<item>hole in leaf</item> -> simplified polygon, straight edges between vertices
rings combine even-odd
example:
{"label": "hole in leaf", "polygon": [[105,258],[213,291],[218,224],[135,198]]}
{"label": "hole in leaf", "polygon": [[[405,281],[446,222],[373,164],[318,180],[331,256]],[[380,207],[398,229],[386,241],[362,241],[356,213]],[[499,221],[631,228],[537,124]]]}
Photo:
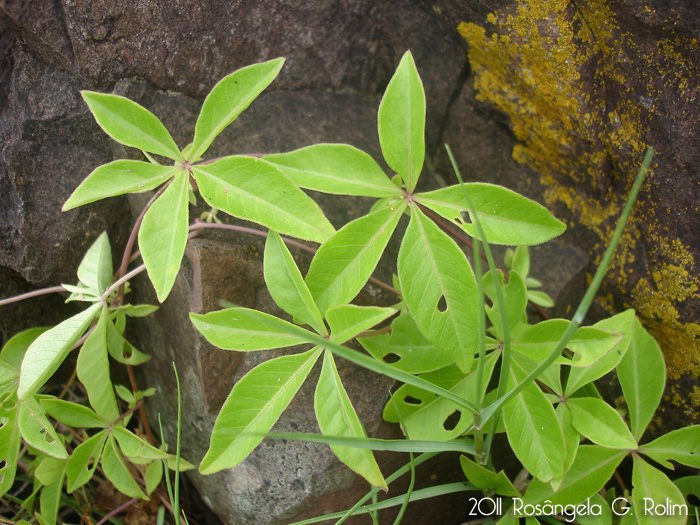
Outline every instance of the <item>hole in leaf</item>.
{"label": "hole in leaf", "polygon": [[464,224],[470,224],[471,220],[470,219],[469,213],[465,211],[464,211],[460,213],[460,222],[462,222]]}
{"label": "hole in leaf", "polygon": [[381,359],[385,362],[390,364],[398,362],[401,358],[402,357],[397,354],[393,353],[389,353]]}
{"label": "hole in leaf", "polygon": [[0,416],[0,429],[2,429],[9,421],[10,420],[6,417],[2,416],[1,418]]}
{"label": "hole in leaf", "polygon": [[446,299],[444,295],[442,295],[439,300],[438,303],[437,307],[440,312],[445,312],[447,309],[447,304]]}
{"label": "hole in leaf", "polygon": [[4,470],[7,465],[7,461],[3,459],[4,460],[0,460],[0,470]]}
{"label": "hole in leaf", "polygon": [[6,400],[2,405],[3,410],[5,411],[9,411],[15,408],[16,404],[14,400]]}
{"label": "hole in leaf", "polygon": [[416,405],[420,405],[424,402],[421,400],[411,396],[405,396],[403,400],[406,404]]}
{"label": "hole in leaf", "polygon": [[448,416],[443,423],[443,427],[446,431],[450,431],[455,429],[459,422],[461,418],[461,412],[458,410],[456,410]]}
{"label": "hole in leaf", "polygon": [[41,432],[43,435],[44,441],[45,441],[49,444],[51,444],[55,442],[54,438],[50,435],[49,435],[43,428]]}

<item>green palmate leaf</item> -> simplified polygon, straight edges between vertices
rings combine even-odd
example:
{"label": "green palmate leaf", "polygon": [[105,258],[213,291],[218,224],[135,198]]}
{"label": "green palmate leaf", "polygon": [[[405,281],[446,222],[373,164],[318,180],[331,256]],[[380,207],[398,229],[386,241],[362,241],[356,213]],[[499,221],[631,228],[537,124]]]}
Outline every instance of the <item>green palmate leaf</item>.
{"label": "green palmate leaf", "polygon": [[142,257],[150,279],[155,289],[159,301],[163,302],[167,297],[177,277],[187,241],[189,215],[188,204],[188,191],[189,185],[188,176],[183,172],[178,175],[164,192],[145,213],[138,235],[139,245]]}
{"label": "green palmate leaf", "polygon": [[623,449],[637,449],[637,442],[620,415],[615,409],[605,402],[596,398],[572,398],[567,400],[566,404],[571,412],[573,425],[579,433],[594,443],[604,447]]}
{"label": "green palmate leaf", "polygon": [[113,434],[117,441],[123,454],[133,462],[139,464],[147,463],[154,460],[161,460],[168,459],[170,455],[157,448],[128,430],[122,427],[114,427]]}
{"label": "green palmate leaf", "polygon": [[547,308],[554,306],[554,302],[549,295],[548,296],[545,292],[539,291],[528,290],[527,295],[528,300],[533,303],[537,305],[542,307]]}
{"label": "green palmate leaf", "polygon": [[78,377],[86,390],[90,404],[98,415],[108,421],[114,421],[120,416],[110,376],[110,369],[108,356],[107,325],[111,323],[107,306],[104,306],[96,326],[81,348],[78,358],[76,368]]}
{"label": "green palmate leaf", "polygon": [[260,442],[288,405],[306,378],[321,352],[318,347],[303,353],[279,357],[265,362],[257,366],[237,382],[221,409],[212,432],[210,447],[200,465],[200,473],[210,474],[226,468],[231,468],[243,461]]}
{"label": "green palmate leaf", "polygon": [[393,321],[391,327],[391,333],[368,337],[358,338],[362,346],[374,357],[380,361],[386,362],[399,369],[410,373],[417,374],[439,369],[447,366],[453,362],[447,355],[439,351],[435,346],[428,342],[420,332],[410,315],[402,314]]}
{"label": "green palmate leaf", "polygon": [[34,396],[21,400],[19,405],[18,416],[19,429],[23,439],[31,446],[49,456],[60,459],[68,459],[68,454],[53,426],[46,417],[44,410]]}
{"label": "green palmate leaf", "polygon": [[41,405],[53,418],[66,425],[75,428],[102,428],[107,426],[109,422],[99,416],[87,407],[78,404],[55,398],[44,398],[40,400]]}
{"label": "green palmate leaf", "polygon": [[640,447],[639,451],[643,453],[659,463],[666,468],[673,469],[673,465],[669,462],[672,460],[691,467],[700,468],[700,425],[694,425],[675,430],[663,435],[651,442]]}
{"label": "green palmate leaf", "polygon": [[122,312],[130,317],[145,317],[157,311],[159,307],[154,305],[144,304],[134,305],[129,304],[118,307],[116,310]]}
{"label": "green palmate leaf", "polygon": [[631,428],[636,439],[641,438],[659,403],[664,391],[666,375],[664,360],[661,350],[654,338],[645,331],[638,319],[635,318],[631,341],[627,352],[618,365],[616,370],[629,412]]}
{"label": "green palmate leaf", "polygon": [[139,498],[145,500],[149,499],[143,492],[132,476],[125,461],[120,452],[117,444],[114,435],[110,435],[104,448],[101,461],[102,469],[105,475],[114,485],[119,491],[128,496],[134,498]]}
{"label": "green palmate leaf", "polygon": [[300,321],[313,327],[318,333],[326,335],[327,331],[320,312],[291,254],[279,235],[275,231],[270,231],[266,241],[264,259],[264,277],[270,294],[279,307]]}
{"label": "green palmate leaf", "polygon": [[520,492],[514,487],[504,471],[496,473],[474,462],[462,454],[460,457],[460,464],[465,475],[471,484],[481,490],[493,490],[498,494],[509,497],[521,497]]}
{"label": "green palmate leaf", "polygon": [[[687,521],[685,499],[680,491],[665,474],[648,464],[637,455],[633,455],[633,462],[632,482],[633,486],[632,497],[634,511],[639,523],[649,524],[684,525]],[[656,507],[661,506],[661,511]]]}
{"label": "green palmate leaf", "polygon": [[378,117],[378,126],[380,143],[384,157],[388,165],[400,175],[409,192],[412,192],[416,185],[423,166],[425,151],[425,143],[424,139],[426,107],[425,92],[410,51],[405,53],[386,89],[379,108]]}
{"label": "green palmate leaf", "polygon": [[402,195],[401,190],[389,180],[381,168],[369,155],[358,149],[346,144],[318,144],[282,154],[267,155],[263,158],[278,166],[300,187],[326,193],[365,196],[378,198]]}
{"label": "green palmate leaf", "polygon": [[46,327],[36,327],[20,332],[9,339],[2,348],[0,352],[0,360],[16,370],[20,369],[22,361],[27,350],[32,343],[42,334],[50,328]]}
{"label": "green palmate leaf", "polygon": [[81,91],[83,98],[88,105],[97,122],[108,135],[122,144],[177,160],[181,159],[180,152],[170,134],[157,117],[143,107],[128,99],[120,96],[86,91]]}
{"label": "green palmate leaf", "polygon": [[44,456],[38,460],[34,473],[34,476],[40,484],[46,486],[54,482],[61,475],[65,465],[65,460]]}
{"label": "green palmate leaf", "polygon": [[428,340],[453,359],[464,372],[469,370],[477,344],[477,293],[476,280],[466,257],[456,244],[419,210],[414,207],[408,228],[402,242],[398,256],[398,275],[409,312],[421,331]]}
{"label": "green palmate leaf", "polygon": [[576,504],[585,500],[597,492],[606,484],[626,455],[625,451],[604,448],[592,445],[581,445],[577,453],[576,458],[556,491],[553,490],[550,484],[537,479],[532,480],[524,496],[524,504],[534,504],[550,500],[552,504]]}
{"label": "green palmate leaf", "polygon": [[58,470],[51,482],[47,484],[42,488],[40,496],[40,507],[42,517],[49,523],[56,523],[61,503],[62,491],[66,468],[66,461],[62,461],[51,458],[47,458],[39,465],[42,466],[48,462],[55,463],[54,467]]}
{"label": "green palmate leaf", "polygon": [[108,431],[101,431],[88,439],[76,447],[71,456],[67,462],[67,482],[68,492],[72,492],[89,482],[93,475],[100,460],[105,443],[108,436]]}
{"label": "green palmate leaf", "polygon": [[345,225],[321,246],[313,259],[305,281],[323,315],[331,307],[350,302],[359,292],[372,274],[405,208],[405,204],[402,203],[396,206],[382,209],[359,218]]}
{"label": "green palmate leaf", "polygon": [[0,458],[4,458],[4,462],[0,462],[0,498],[13,486],[15,478],[17,466],[17,462],[21,446],[21,438],[19,425],[17,420],[18,406],[16,398],[14,396],[0,404]]}
{"label": "green palmate leaf", "polygon": [[[297,345],[308,342],[299,332],[289,329],[295,327],[286,321],[260,311],[240,307],[236,307],[202,315],[191,313],[190,317],[197,330],[212,344],[222,349],[244,351],[263,350]],[[307,330],[301,329],[303,334]]]}
{"label": "green palmate leaf", "polygon": [[284,63],[284,57],[242,68],[220,80],[205,99],[196,123],[193,142],[190,148],[189,160],[196,161],[201,157],[221,131],[236,119],[239,114],[246,109],[259,94],[276,78]]}
{"label": "green palmate leaf", "polygon": [[63,206],[63,212],[98,200],[128,193],[136,193],[151,190],[167,181],[182,169],[176,166],[166,166],[133,160],[118,160],[99,166],[79,185]]}
{"label": "green palmate leaf", "polygon": [[13,367],[2,361],[0,361],[0,385],[4,385],[10,381],[16,380],[19,374],[19,371]]}
{"label": "green palmate leaf", "polygon": [[[545,483],[564,475],[563,466],[566,460],[566,446],[563,434],[553,406],[535,383],[530,383],[512,400],[503,407],[503,418],[508,439],[513,451],[525,468],[535,477]],[[511,378],[514,382],[523,380],[525,373],[514,363],[511,369]]]}
{"label": "green palmate leaf", "polygon": [[603,357],[587,367],[582,367],[572,368],[567,382],[565,392],[567,398],[577,390],[587,384],[598,379],[609,372],[617,366],[628,350],[631,340],[635,316],[634,310],[631,309],[596,323],[593,328],[604,330],[612,333],[623,334],[624,336],[618,345],[610,352]]}
{"label": "green palmate leaf", "polygon": [[[580,327],[574,334],[566,346],[575,352],[575,356],[571,359],[563,356],[554,363],[565,364],[576,367],[586,367],[601,359],[621,343],[623,336],[593,327]],[[552,351],[570,324],[570,321],[562,319],[549,319],[530,327],[513,342],[513,349],[518,352],[537,362],[544,360]]]}
{"label": "green palmate leaf", "polygon": [[239,156],[230,156],[212,163],[195,167],[194,172],[201,195],[208,204],[231,215],[260,224],[280,233],[303,239],[321,243],[334,233],[334,229],[316,203],[296,186],[280,169],[268,162],[259,158]]}
{"label": "green palmate leaf", "polygon": [[80,282],[97,295],[101,295],[107,288],[111,284],[113,271],[111,249],[107,232],[103,232],[88,250],[80,264],[77,273]]}
{"label": "green palmate leaf", "polygon": [[160,462],[153,461],[147,468],[144,476],[146,484],[146,493],[150,495],[155,489],[159,486],[163,476],[163,468]]}
{"label": "green palmate leaf", "polygon": [[513,254],[512,264],[511,267],[513,270],[518,272],[520,276],[524,279],[528,277],[530,269],[530,257],[529,250],[527,246],[518,246]]}
{"label": "green palmate leaf", "polygon": [[[478,215],[488,242],[494,244],[519,245],[534,245],[542,243],[560,235],[565,229],[565,225],[551,215],[549,211],[541,205],[503,187],[484,183],[466,183],[464,185]],[[472,224],[465,223],[462,215],[463,211],[471,214],[462,188],[457,185],[416,195],[416,201],[463,228],[469,235],[479,238],[478,233]]]}
{"label": "green palmate leaf", "polygon": [[110,356],[118,362],[123,364],[135,366],[147,362],[151,357],[141,352],[128,342],[119,331],[111,320],[107,322],[106,328],[107,348]]}
{"label": "green palmate leaf", "polygon": [[[395,423],[401,421],[407,435],[414,439],[445,441],[453,439],[463,434],[473,424],[473,419],[461,407],[442,397],[425,391],[412,385],[403,385],[395,393],[392,400],[385,407],[383,415],[385,420]],[[421,375],[421,378],[450,391],[472,402],[477,398],[477,375],[474,366],[470,374],[466,375],[453,365],[445,368]],[[488,382],[498,357],[498,353],[492,353],[486,357],[484,372],[485,381],[482,382],[481,397],[485,393]]]}
{"label": "green palmate leaf", "polygon": [[353,338],[363,332],[370,329],[382,321],[396,313],[396,309],[368,306],[364,307],[353,305],[339,305],[328,310],[326,315],[331,331],[331,340],[341,344]]}
{"label": "green palmate leaf", "polygon": [[[314,405],[316,415],[321,432],[325,435],[361,438],[367,437],[364,428],[355,411],[338,374],[332,353],[325,351],[322,371],[316,388]],[[382,475],[371,451],[335,445],[331,445],[331,449],[342,462],[354,471],[364,477],[370,484],[387,489],[387,484]]]}
{"label": "green palmate leaf", "polygon": [[98,303],[70,318],[40,335],[28,348],[21,365],[18,395],[19,399],[25,399],[37,392],[58,368],[72,348],[86,330],[101,307]]}

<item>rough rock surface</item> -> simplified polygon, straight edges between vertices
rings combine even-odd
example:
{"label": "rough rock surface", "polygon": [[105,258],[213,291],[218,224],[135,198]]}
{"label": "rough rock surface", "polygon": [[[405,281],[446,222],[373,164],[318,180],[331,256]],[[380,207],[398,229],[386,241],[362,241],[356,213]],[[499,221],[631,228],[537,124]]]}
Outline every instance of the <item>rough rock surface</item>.
{"label": "rough rock surface", "polygon": [[[576,299],[604,249],[647,144],[654,146],[658,154],[622,247],[606,280],[602,303],[610,311],[634,306],[661,344],[669,366],[665,422],[700,421],[696,380],[700,363],[700,284],[698,278],[700,194],[699,9],[694,1],[588,0],[506,0],[294,1],[155,0],[151,2],[70,0],[3,0],[0,9],[0,297],[75,279],[75,268],[85,250],[101,230],[109,230],[115,254],[120,254],[131,224],[145,197],[111,199],[61,214],[61,205],[81,180],[98,164],[136,154],[115,144],[98,129],[78,95],[79,89],[95,89],[133,97],[164,120],[179,145],[187,144],[202,97],[225,74],[254,62],[285,55],[287,62],[278,80],[212,147],[211,156],[232,152],[277,152],[321,141],[348,142],[380,158],[375,123],[377,101],[404,50],[411,48],[424,81],[428,103],[427,141],[430,148],[421,184],[431,188],[450,178],[441,144],[450,142],[465,176],[503,184],[546,204],[571,227],[559,244],[534,250],[548,272],[539,276],[559,296],[562,315]],[[202,456],[215,414],[233,384],[262,354],[241,355],[212,349],[193,332],[186,315],[188,311],[217,309],[219,298],[276,311],[261,282],[260,242],[227,234],[207,234],[192,242],[172,296],[152,320],[142,320],[140,345],[155,357],[141,382],[159,387],[158,403],[167,426],[175,419],[171,360],[176,361],[185,385],[185,447],[195,460]],[[227,523],[268,523],[350,506],[362,485],[323,450],[304,444],[269,442],[234,472],[192,479]],[[31,324],[55,323],[60,317],[60,299],[52,297],[1,310],[0,328],[2,340]],[[379,414],[388,384],[347,366],[355,394],[378,392],[359,402],[368,431],[390,435]],[[414,523],[462,521],[465,506],[454,502],[418,507],[410,515]],[[336,227],[367,211],[369,202],[351,197],[337,201],[319,196]],[[312,431],[314,426],[307,385],[278,428]],[[391,299],[370,288],[359,301],[380,304]],[[381,266],[387,280],[391,266]]]}

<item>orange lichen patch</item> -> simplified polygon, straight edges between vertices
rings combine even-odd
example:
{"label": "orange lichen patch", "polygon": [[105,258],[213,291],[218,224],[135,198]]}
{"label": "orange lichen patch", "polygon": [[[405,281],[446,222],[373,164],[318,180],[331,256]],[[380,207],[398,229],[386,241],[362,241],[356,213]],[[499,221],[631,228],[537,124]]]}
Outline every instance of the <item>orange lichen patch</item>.
{"label": "orange lichen patch", "polygon": [[[577,223],[589,229],[601,241],[591,249],[599,258],[610,239],[624,202],[626,190],[632,183],[646,148],[645,137],[655,122],[666,120],[664,103],[682,100],[691,103],[698,90],[692,88],[700,77],[698,62],[691,58],[700,54],[699,42],[673,34],[641,49],[635,35],[623,30],[604,0],[593,0],[582,4],[561,0],[521,0],[515,4],[488,15],[484,26],[462,22],[457,29],[469,44],[469,56],[478,100],[489,102],[508,115],[518,143],[513,150],[513,158],[534,167],[541,175],[547,205],[565,206]],[[696,264],[688,248],[668,234],[659,217],[669,217],[674,211],[647,199],[637,205],[610,268],[606,282],[617,290],[618,296],[630,301],[665,351],[669,380],[700,373],[700,327],[694,320],[680,319],[679,303],[700,298]],[[633,90],[631,80],[647,91]],[[655,184],[653,168],[647,184]],[[697,396],[690,401],[698,408],[700,400]]]}

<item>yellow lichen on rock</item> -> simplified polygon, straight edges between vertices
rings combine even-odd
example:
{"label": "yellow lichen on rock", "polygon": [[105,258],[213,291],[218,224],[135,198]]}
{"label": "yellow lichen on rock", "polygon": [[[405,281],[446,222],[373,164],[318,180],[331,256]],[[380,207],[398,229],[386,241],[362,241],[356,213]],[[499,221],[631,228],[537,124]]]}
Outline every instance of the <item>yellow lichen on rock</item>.
{"label": "yellow lichen on rock", "polygon": [[[488,15],[483,25],[462,22],[457,29],[469,46],[468,53],[477,99],[492,104],[507,115],[518,143],[513,150],[513,158],[534,168],[540,173],[546,204],[568,208],[571,219],[594,233],[599,242],[591,248],[598,257],[607,245],[647,145],[645,138],[656,121],[665,121],[667,106],[677,100],[691,103],[697,95],[698,62],[688,58],[700,55],[698,41],[672,33],[645,48],[638,47],[635,35],[624,31],[604,0],[576,3],[565,0],[520,0]],[[649,201],[637,206],[609,271],[607,282],[619,291],[617,301],[631,302],[665,351],[670,379],[700,375],[700,326],[695,319],[683,319],[678,309],[680,303],[700,298],[697,264],[688,248],[679,240],[671,237],[659,218],[672,223],[672,214],[679,211]],[[630,79],[639,79],[646,92],[630,88]],[[679,396],[698,409],[700,397]],[[663,184],[654,180],[653,170],[647,184]],[[656,17],[652,8],[644,12]],[[644,235],[645,245],[638,244]]]}

